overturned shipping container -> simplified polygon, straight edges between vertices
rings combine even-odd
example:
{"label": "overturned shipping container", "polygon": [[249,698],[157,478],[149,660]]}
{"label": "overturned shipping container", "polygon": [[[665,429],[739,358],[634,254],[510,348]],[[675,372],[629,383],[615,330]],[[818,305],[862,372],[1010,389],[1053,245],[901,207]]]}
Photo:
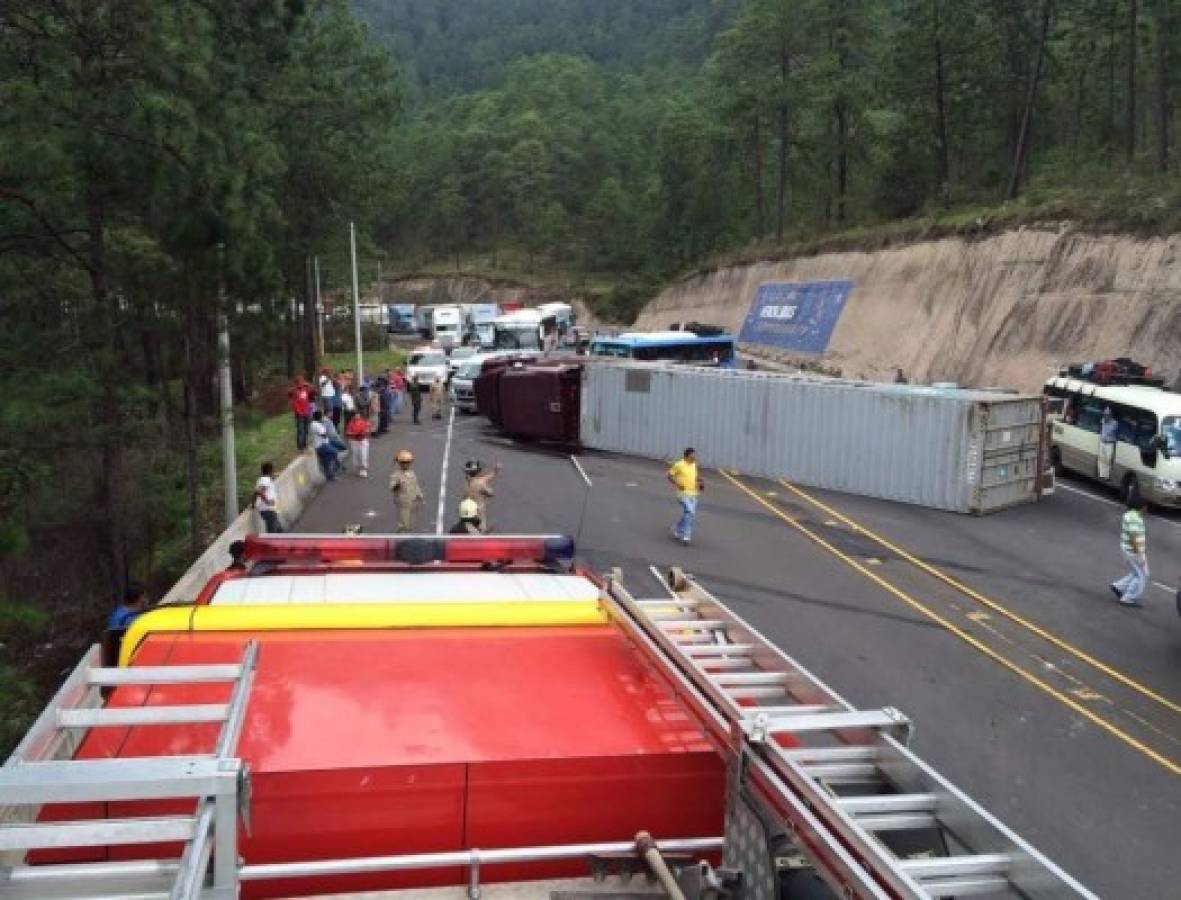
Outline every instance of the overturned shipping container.
{"label": "overturned shipping container", "polygon": [[1040,397],[989,392],[858,382],[825,378],[639,364],[586,367],[583,375],[580,432],[586,447],[662,459],[675,459],[687,445],[696,447],[703,465],[732,469],[751,475],[789,479],[799,484],[977,515],[1036,500],[1042,431],[1042,405]]}

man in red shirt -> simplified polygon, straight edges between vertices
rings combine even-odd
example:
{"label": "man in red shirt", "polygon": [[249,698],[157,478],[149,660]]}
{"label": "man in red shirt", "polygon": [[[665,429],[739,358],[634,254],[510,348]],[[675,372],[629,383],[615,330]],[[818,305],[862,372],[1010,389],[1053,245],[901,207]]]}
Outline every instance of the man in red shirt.
{"label": "man in red shirt", "polygon": [[359,413],[351,418],[346,427],[346,435],[350,448],[351,459],[356,460],[359,467],[358,475],[362,478],[368,478],[368,459],[370,428],[369,422],[366,415]]}
{"label": "man in red shirt", "polygon": [[307,447],[308,435],[313,407],[313,399],[311,387],[307,383],[302,375],[297,375],[294,380],[293,385],[289,392],[290,403],[295,422],[297,448],[302,451]]}

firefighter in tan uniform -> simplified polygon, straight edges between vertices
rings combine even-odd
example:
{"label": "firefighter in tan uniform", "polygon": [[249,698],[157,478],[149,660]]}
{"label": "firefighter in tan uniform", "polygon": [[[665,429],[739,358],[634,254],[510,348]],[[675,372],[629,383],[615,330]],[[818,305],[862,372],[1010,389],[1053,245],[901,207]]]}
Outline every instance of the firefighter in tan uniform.
{"label": "firefighter in tan uniform", "polygon": [[501,466],[498,462],[491,471],[486,470],[480,460],[470,460],[465,463],[464,469],[466,478],[465,491],[465,498],[474,501],[477,505],[480,522],[480,530],[486,534],[489,530],[488,510],[487,505],[489,498],[493,497],[495,492],[491,484],[501,470]]}
{"label": "firefighter in tan uniform", "polygon": [[424,502],[425,498],[418,481],[416,474],[413,470],[414,456],[409,450],[403,449],[396,454],[397,467],[390,476],[390,489],[394,496],[394,501],[397,512],[396,533],[411,533],[416,530],[414,520],[415,514]]}
{"label": "firefighter in tan uniform", "polygon": [[433,419],[442,419],[444,406],[445,394],[445,388],[443,382],[440,378],[436,377],[431,382],[429,390],[430,400]]}

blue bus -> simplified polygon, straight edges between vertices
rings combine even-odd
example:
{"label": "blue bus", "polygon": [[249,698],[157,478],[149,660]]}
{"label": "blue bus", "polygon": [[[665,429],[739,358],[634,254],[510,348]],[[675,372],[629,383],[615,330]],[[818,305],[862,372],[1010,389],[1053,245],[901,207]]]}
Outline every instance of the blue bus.
{"label": "blue bus", "polygon": [[612,336],[597,336],[592,340],[590,350],[591,355],[643,361],[667,361],[691,365],[716,367],[732,369],[737,367],[735,338],[731,335],[723,333],[719,334],[699,335],[690,331],[665,331],[661,332],[633,332]]}

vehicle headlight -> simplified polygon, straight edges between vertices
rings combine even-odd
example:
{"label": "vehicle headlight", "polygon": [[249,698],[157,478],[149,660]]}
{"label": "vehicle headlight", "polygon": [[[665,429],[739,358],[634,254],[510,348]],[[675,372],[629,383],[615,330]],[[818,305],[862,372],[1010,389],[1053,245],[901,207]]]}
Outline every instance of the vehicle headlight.
{"label": "vehicle headlight", "polygon": [[1158,491],[1167,492],[1174,492],[1177,488],[1177,481],[1171,478],[1157,477],[1154,480],[1154,486]]}

